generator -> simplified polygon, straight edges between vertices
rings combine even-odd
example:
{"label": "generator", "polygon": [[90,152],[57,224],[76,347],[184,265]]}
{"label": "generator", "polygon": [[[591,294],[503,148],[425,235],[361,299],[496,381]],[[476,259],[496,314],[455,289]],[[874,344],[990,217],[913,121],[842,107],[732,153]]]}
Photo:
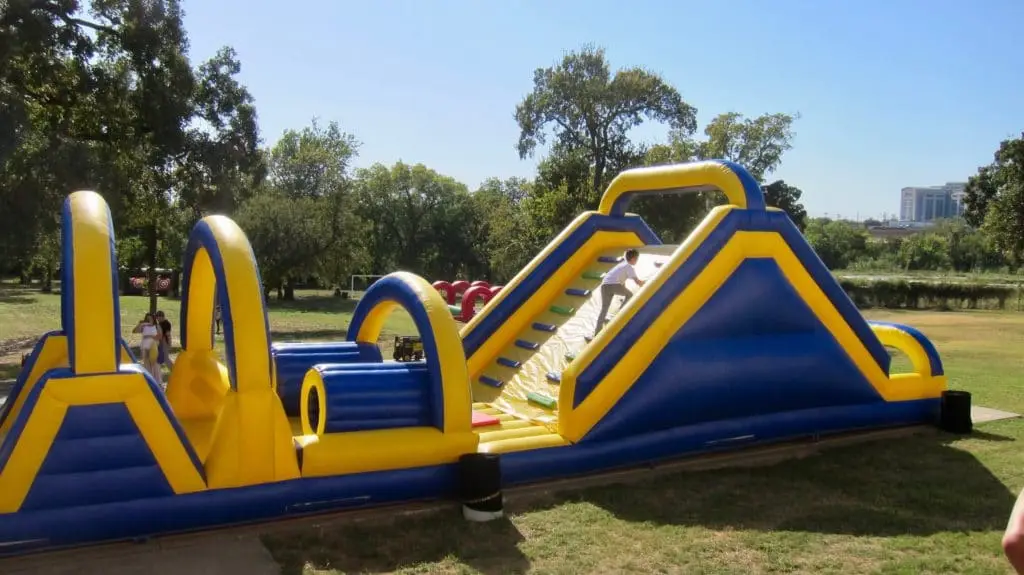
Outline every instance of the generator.
{"label": "generator", "polygon": [[420,361],[424,358],[423,344],[420,336],[395,336],[393,358],[398,362]]}

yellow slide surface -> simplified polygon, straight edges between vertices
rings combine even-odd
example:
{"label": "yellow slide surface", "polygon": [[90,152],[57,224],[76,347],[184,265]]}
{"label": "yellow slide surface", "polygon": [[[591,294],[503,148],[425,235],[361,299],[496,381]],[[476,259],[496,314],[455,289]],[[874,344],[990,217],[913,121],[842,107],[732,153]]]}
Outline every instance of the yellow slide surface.
{"label": "yellow slide surface", "polygon": [[[599,273],[604,274],[616,264],[611,259],[621,257],[626,248],[603,252],[585,272],[572,279],[568,285],[559,286],[558,295],[541,314],[489,363],[480,377],[473,379],[473,399],[480,404],[487,404],[492,413],[499,412],[515,418],[533,421],[554,429],[557,423],[557,408],[549,409],[528,401],[527,395],[533,392],[555,399],[559,395],[557,378],[565,367],[587,344],[585,337],[593,335],[601,303]],[[677,246],[671,245],[639,246],[640,256],[636,265],[637,276],[642,280],[649,280],[655,275]],[[621,309],[623,298],[616,298],[607,314],[609,320]],[[589,294],[583,297],[568,294],[566,290],[588,290]],[[626,286],[636,293],[638,286],[630,281]],[[523,343],[539,344],[538,349],[528,349]],[[502,382],[500,387],[480,381]]]}

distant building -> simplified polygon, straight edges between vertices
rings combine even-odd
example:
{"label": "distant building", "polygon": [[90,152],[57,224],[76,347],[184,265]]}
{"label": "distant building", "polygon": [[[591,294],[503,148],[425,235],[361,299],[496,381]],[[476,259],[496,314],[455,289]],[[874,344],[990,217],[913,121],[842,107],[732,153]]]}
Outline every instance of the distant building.
{"label": "distant building", "polygon": [[964,191],[967,183],[951,182],[941,186],[919,187],[906,187],[901,190],[900,222],[917,223],[931,222],[941,219],[955,218],[963,215],[965,207],[963,203]]}

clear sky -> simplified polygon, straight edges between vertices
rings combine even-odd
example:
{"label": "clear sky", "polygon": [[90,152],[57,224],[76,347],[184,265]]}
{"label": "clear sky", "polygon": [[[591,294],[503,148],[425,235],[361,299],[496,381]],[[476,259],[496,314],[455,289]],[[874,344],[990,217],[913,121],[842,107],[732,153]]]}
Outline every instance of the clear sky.
{"label": "clear sky", "polygon": [[[863,218],[897,211],[900,187],[966,180],[980,164],[989,162],[1000,140],[1024,131],[1024,3],[1020,0],[751,0],[736,1],[482,0],[185,0],[193,60],[205,59],[226,43],[239,51],[243,80],[256,98],[264,140],[272,144],[286,128],[301,128],[315,118],[337,122],[363,143],[358,164],[421,162],[474,188],[486,177],[532,176],[537,158],[521,161],[513,147],[519,137],[513,108],[532,87],[532,70],[555,63],[564,52],[591,43],[605,47],[613,67],[641,65],[664,75],[698,111],[701,125],[718,113],[736,111],[750,116],[774,112],[800,113],[794,146],[775,175],[804,190],[805,205],[812,214]],[[664,129],[639,129],[636,137],[650,141],[663,140]]]}

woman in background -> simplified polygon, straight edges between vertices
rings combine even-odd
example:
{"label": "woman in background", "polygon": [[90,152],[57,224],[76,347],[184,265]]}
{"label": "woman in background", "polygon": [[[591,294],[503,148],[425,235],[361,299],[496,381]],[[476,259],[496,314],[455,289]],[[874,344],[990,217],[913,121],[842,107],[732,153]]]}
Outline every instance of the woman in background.
{"label": "woman in background", "polygon": [[158,353],[161,337],[161,331],[152,314],[147,313],[142,321],[137,324],[133,330],[133,333],[141,334],[142,338],[140,345],[143,366],[152,376],[155,382],[162,387],[162,375],[158,358]]}

